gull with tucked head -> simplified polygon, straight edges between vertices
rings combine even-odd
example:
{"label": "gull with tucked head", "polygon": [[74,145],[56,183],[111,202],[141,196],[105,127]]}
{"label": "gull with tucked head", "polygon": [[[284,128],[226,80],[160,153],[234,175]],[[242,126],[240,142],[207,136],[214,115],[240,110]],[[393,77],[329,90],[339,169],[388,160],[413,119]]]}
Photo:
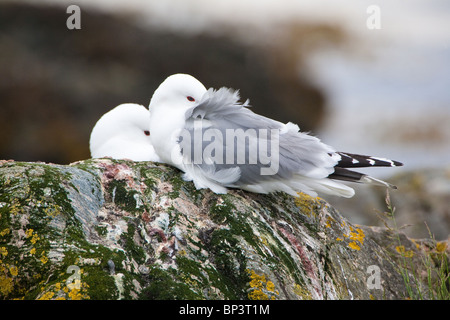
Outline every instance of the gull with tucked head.
{"label": "gull with tucked head", "polygon": [[295,196],[299,191],[314,196],[319,193],[350,197],[354,196],[354,190],[342,182],[372,183],[392,188],[396,188],[384,181],[348,169],[358,167],[389,166],[402,166],[399,162],[383,158],[340,152],[321,142],[318,138],[300,131],[298,126],[290,122],[286,124],[257,114],[250,110],[249,102],[240,103],[238,91],[227,88],[211,89],[207,90],[201,82],[188,74],[175,74],[167,78],[155,91],[150,102],[150,138],[154,148],[161,161],[173,165],[184,172],[183,178],[188,181],[193,181],[197,189],[208,188],[217,193],[226,193],[228,188],[237,188],[257,193],[269,193],[282,191]]}
{"label": "gull with tucked head", "polygon": [[127,159],[137,161],[152,161],[159,162],[160,160],[154,149],[150,138],[149,121],[150,115],[148,109],[141,105],[130,103],[126,103],[118,106],[106,113],[98,120],[93,129],[90,136],[90,150],[92,158],[110,157],[116,159]]}

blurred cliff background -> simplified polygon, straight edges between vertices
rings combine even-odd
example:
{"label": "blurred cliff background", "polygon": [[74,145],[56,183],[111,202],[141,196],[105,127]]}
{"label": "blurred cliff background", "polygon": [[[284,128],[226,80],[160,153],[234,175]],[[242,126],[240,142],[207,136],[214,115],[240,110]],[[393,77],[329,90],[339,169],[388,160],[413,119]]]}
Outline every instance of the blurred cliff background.
{"label": "blurred cliff background", "polygon": [[[65,164],[90,157],[88,144],[90,131],[100,116],[120,103],[133,102],[147,106],[154,90],[168,75],[180,72],[193,74],[208,87],[226,86],[240,89],[242,100],[249,98],[255,112],[286,122],[298,123],[302,130],[311,132],[339,150],[388,157],[404,162],[406,167],[363,171],[378,177],[390,179],[400,187],[392,196],[401,223],[414,224],[405,231],[415,236],[428,237],[426,222],[436,238],[447,238],[450,228],[450,5],[447,0],[369,1],[240,1],[173,0],[157,1],[45,1],[0,1],[0,158],[21,161],[41,161]],[[373,210],[385,211],[384,190],[365,187],[351,200],[328,199],[343,213],[361,224],[382,225]],[[69,30],[65,24],[70,15],[65,9],[73,3],[81,8],[81,30]],[[371,29],[367,24],[374,12],[367,9],[374,3],[379,10],[380,28]]]}

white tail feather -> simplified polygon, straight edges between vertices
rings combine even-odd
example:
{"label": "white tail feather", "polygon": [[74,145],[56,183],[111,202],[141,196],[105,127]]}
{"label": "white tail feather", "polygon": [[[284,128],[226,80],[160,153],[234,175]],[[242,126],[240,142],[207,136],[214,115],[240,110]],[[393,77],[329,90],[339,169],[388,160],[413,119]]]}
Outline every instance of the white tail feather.
{"label": "white tail feather", "polygon": [[396,186],[382,180],[366,175],[362,177],[360,181],[364,183],[379,185],[387,187],[393,189],[397,189],[397,187]]}

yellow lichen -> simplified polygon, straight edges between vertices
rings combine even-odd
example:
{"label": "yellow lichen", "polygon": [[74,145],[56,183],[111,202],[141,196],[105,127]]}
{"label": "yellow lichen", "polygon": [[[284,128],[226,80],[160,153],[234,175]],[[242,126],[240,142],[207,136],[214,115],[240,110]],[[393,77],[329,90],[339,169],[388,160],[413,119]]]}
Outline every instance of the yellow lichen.
{"label": "yellow lichen", "polygon": [[268,291],[273,292],[274,292],[275,285],[274,285],[272,281],[267,281],[266,288]]}
{"label": "yellow lichen", "polygon": [[421,249],[421,245],[418,243],[413,239],[411,239],[411,243],[412,241],[416,247],[416,249],[420,250]]}
{"label": "yellow lichen", "polygon": [[251,288],[262,288],[264,283],[266,282],[265,276],[264,275],[260,276],[256,274],[254,270],[251,270],[251,272],[250,276],[251,280],[249,284]]}
{"label": "yellow lichen", "polygon": [[404,257],[408,258],[412,258],[414,256],[414,252],[411,250],[406,250],[404,246],[402,245],[398,246],[396,246],[395,250]]}
{"label": "yellow lichen", "polygon": [[45,288],[41,288],[41,290],[46,292],[42,294],[39,300],[81,300],[90,298],[87,292],[88,287],[89,289],[89,284],[79,281],[81,280],[76,280],[75,283],[72,283],[65,287],[65,282],[59,282],[49,287]]}
{"label": "yellow lichen", "polygon": [[31,229],[27,229],[25,233],[25,234],[27,238],[31,236],[32,236],[34,230],[30,228]]}
{"label": "yellow lichen", "polygon": [[275,300],[277,295],[279,294],[278,290],[275,290],[275,284],[271,281],[266,279],[266,275],[259,275],[253,270],[247,270],[250,276],[251,282],[250,280],[249,285],[251,290],[248,294],[248,298],[252,300],[269,300],[267,299]]}
{"label": "yellow lichen", "polygon": [[89,285],[86,283],[82,283],[80,280],[79,285],[72,287],[72,288],[68,293],[68,298],[71,300],[75,300],[90,299],[86,292],[87,288],[89,288]]}
{"label": "yellow lichen", "polygon": [[45,293],[37,300],[51,300],[55,294],[55,293],[50,291]]}
{"label": "yellow lichen", "polygon": [[325,227],[327,228],[331,228],[331,224],[336,222],[335,219],[330,216],[328,216],[326,220],[326,222]]}
{"label": "yellow lichen", "polygon": [[0,232],[0,237],[2,237],[10,233],[10,229],[8,228],[6,228]]}
{"label": "yellow lichen", "polygon": [[80,290],[75,288],[71,290],[68,294],[70,299],[73,300],[80,300],[82,299],[82,295]]}
{"label": "yellow lichen", "polygon": [[13,279],[9,277],[2,275],[0,275],[0,292],[2,296],[6,296],[13,291]]}
{"label": "yellow lichen", "polygon": [[54,204],[50,204],[50,206],[45,208],[44,209],[43,211],[47,216],[54,217],[58,216],[61,212],[60,206]]}
{"label": "yellow lichen", "polygon": [[268,295],[263,292],[262,291],[261,289],[258,289],[254,290],[249,293],[248,294],[248,298],[251,300],[267,300],[269,299]]}
{"label": "yellow lichen", "polygon": [[350,246],[350,248],[355,250],[359,250],[361,249],[359,245],[354,241],[352,243],[351,241],[348,245],[349,248]]}
{"label": "yellow lichen", "polygon": [[43,264],[46,264],[48,261],[48,257],[44,255],[43,255],[40,260]]}
{"label": "yellow lichen", "polygon": [[10,208],[10,213],[13,215],[17,215],[21,213],[22,211],[22,207],[18,199],[14,199],[11,201]]}
{"label": "yellow lichen", "polygon": [[30,242],[33,244],[37,244],[35,243],[41,239],[37,233],[32,229],[30,228],[31,229],[27,229],[25,233],[27,239],[31,237]]}
{"label": "yellow lichen", "polygon": [[4,257],[6,257],[8,254],[7,248],[5,247],[0,247],[0,254]]}
{"label": "yellow lichen", "polygon": [[11,268],[9,269],[12,276],[17,276],[18,274],[18,268],[14,266],[11,266],[13,267],[9,267]]}
{"label": "yellow lichen", "polygon": [[365,236],[364,232],[359,228],[354,229],[354,228],[350,226],[350,229],[351,231],[349,235],[349,238],[352,240],[360,242],[361,246],[363,244]]}
{"label": "yellow lichen", "polygon": [[[350,225],[348,227],[350,232],[342,234],[343,238],[347,238],[350,242],[348,243],[348,247],[354,250],[361,250],[361,247],[364,243],[365,234],[361,228],[355,227],[354,227]],[[345,240],[337,236],[336,241],[343,241]],[[343,222],[342,221],[341,226],[341,227],[345,227],[347,223]]]}
{"label": "yellow lichen", "polygon": [[309,292],[298,284],[295,284],[294,287],[294,293],[299,296],[304,300],[311,300],[312,298]]}
{"label": "yellow lichen", "polygon": [[295,198],[294,201],[297,207],[298,207],[303,210],[301,211],[304,213],[310,218],[311,214],[314,216],[316,215],[315,211],[317,211],[320,207],[320,202],[319,204],[320,197],[313,197],[304,193],[298,193],[298,197]]}
{"label": "yellow lichen", "polygon": [[436,245],[436,250],[438,253],[442,253],[446,251],[447,247],[447,243],[445,242],[438,242]]}
{"label": "yellow lichen", "polygon": [[267,238],[264,236],[260,236],[259,238],[263,245],[268,246],[269,243],[268,242]]}
{"label": "yellow lichen", "polygon": [[34,244],[38,241],[40,240],[40,238],[37,234],[33,234],[33,235],[30,241],[33,245]]}
{"label": "yellow lichen", "polygon": [[[3,263],[2,259],[0,261],[0,296],[5,296],[9,295],[12,291],[14,287],[14,277],[17,276],[16,267],[11,267],[7,264]],[[8,271],[12,276],[13,277],[8,276]]]}

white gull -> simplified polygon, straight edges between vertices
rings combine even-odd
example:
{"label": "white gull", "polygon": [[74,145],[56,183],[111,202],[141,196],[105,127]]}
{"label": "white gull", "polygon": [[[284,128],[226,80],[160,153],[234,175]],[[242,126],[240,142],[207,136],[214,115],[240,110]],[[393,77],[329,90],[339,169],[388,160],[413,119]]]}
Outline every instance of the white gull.
{"label": "white gull", "polygon": [[90,150],[92,158],[110,157],[116,159],[127,159],[135,161],[152,161],[159,162],[160,160],[156,153],[151,143],[149,126],[149,113],[148,109],[141,105],[132,103],[126,103],[118,106],[103,115],[97,122],[93,128],[90,137]]}
{"label": "white gull", "polygon": [[207,90],[201,82],[188,74],[176,74],[167,78],[155,91],[150,102],[150,119],[151,141],[161,161],[175,166],[184,172],[183,178],[188,181],[193,181],[196,188],[208,188],[217,193],[226,193],[228,188],[237,188],[257,193],[268,193],[282,191],[295,196],[299,191],[314,196],[320,193],[349,197],[354,196],[354,190],[341,181],[345,181],[380,184],[389,187],[396,188],[385,182],[361,173],[350,170],[347,168],[381,166],[401,166],[399,162],[382,158],[338,152],[315,137],[300,131],[298,126],[292,123],[284,124],[278,121],[259,115],[249,109],[248,101],[240,104],[238,91],[226,88]]}

